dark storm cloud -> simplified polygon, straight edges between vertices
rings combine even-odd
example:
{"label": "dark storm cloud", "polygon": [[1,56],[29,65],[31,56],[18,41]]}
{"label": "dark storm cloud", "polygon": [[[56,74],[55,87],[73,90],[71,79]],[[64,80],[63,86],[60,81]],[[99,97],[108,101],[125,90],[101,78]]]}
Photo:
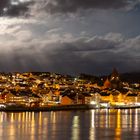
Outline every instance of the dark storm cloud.
{"label": "dark storm cloud", "polygon": [[45,9],[51,13],[55,13],[60,12],[60,13],[75,12],[80,9],[118,9],[130,7],[135,5],[138,1],[139,0],[50,0],[50,1]]}
{"label": "dark storm cloud", "polygon": [[[140,38],[138,37],[134,39],[130,39],[123,41],[119,41],[119,39],[115,39],[115,37],[111,40],[110,39],[106,39],[106,37],[96,37],[94,38],[80,39],[73,41],[69,43],[61,43],[53,44],[53,46],[57,46],[53,51],[49,53],[48,58],[50,62],[49,68],[50,67],[52,71],[68,73],[74,74],[72,73],[89,73],[94,74],[92,73],[98,74],[102,74],[111,72],[113,67],[117,67],[121,72],[133,71],[134,70],[138,71],[140,68],[139,66],[140,62],[140,54],[139,56],[140,49],[138,48],[139,44]],[[47,52],[44,47],[42,51],[43,52]]]}
{"label": "dark storm cloud", "polygon": [[[85,38],[80,38],[69,43],[65,43],[65,42],[59,45],[61,45],[61,50],[57,50],[60,52],[60,51],[63,52],[81,52],[96,51],[111,50],[119,49],[119,45],[117,48],[117,44],[120,42],[116,42],[111,40],[108,40],[103,38],[96,37],[92,38],[89,38],[91,39]],[[58,48],[60,48],[59,46]]]}
{"label": "dark storm cloud", "polygon": [[117,9],[126,8],[130,9],[136,5],[139,1],[140,0],[27,0],[23,1],[17,0],[1,0],[0,3],[0,15],[3,16],[22,16],[29,15],[33,8],[41,10],[45,10],[48,13],[70,13],[78,11],[80,9],[86,10],[89,9]]}
{"label": "dark storm cloud", "polygon": [[21,2],[18,0],[0,0],[0,16],[25,16],[25,15],[27,16],[26,12],[27,13],[29,9],[29,5],[34,3],[32,2],[34,1],[29,1]]}
{"label": "dark storm cloud", "polygon": [[9,0],[1,0],[0,3],[0,15],[2,15],[4,11],[4,8],[8,6],[10,2]]}
{"label": "dark storm cloud", "polygon": [[[16,44],[8,43],[14,48],[10,50],[10,46],[8,51],[0,51],[0,70],[3,71],[48,71],[60,73],[76,74],[77,73],[91,73],[100,74],[107,73],[111,72],[112,68],[115,67],[122,71],[131,71],[140,69],[140,54],[139,56],[140,49],[139,47],[140,37],[133,38],[122,41],[118,38],[117,39],[118,35],[110,33],[112,34],[112,39],[108,38],[108,35],[100,37],[78,38],[76,39],[74,38],[70,41],[64,38],[63,37],[63,41],[56,38],[50,41],[49,39],[45,41],[39,40],[33,40],[29,43],[21,44],[21,41],[14,43]],[[3,50],[8,48],[8,46],[3,48]]]}

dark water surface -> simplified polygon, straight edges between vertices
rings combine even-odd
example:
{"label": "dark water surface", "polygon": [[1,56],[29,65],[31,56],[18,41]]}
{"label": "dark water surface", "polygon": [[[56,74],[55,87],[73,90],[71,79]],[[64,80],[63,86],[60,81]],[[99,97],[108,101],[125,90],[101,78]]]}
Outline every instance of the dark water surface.
{"label": "dark water surface", "polygon": [[113,110],[104,109],[102,110],[91,110],[77,111],[73,111],[39,112],[25,112],[15,113],[7,112],[9,113],[4,112],[0,112],[0,140],[140,140],[140,109]]}

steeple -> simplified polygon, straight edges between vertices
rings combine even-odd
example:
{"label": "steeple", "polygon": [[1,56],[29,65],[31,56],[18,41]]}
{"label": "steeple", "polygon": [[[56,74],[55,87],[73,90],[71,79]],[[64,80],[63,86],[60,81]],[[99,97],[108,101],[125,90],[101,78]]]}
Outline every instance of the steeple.
{"label": "steeple", "polygon": [[113,69],[110,80],[113,81],[118,81],[120,79],[119,74],[116,68],[113,68]]}
{"label": "steeple", "polygon": [[122,83],[120,79],[120,76],[116,68],[114,68],[111,74],[110,81],[112,90],[113,89],[118,89],[122,88]]}

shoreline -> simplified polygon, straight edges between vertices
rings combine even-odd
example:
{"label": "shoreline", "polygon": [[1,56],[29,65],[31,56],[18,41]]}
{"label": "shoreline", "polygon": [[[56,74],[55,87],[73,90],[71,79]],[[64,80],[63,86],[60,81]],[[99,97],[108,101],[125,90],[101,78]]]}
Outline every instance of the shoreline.
{"label": "shoreline", "polygon": [[94,105],[85,105],[79,104],[81,105],[64,105],[54,106],[38,107],[23,107],[9,106],[5,108],[0,108],[0,111],[3,112],[38,112],[42,111],[40,112],[55,111],[62,111],[66,110],[64,111],[68,110],[66,111],[71,110],[84,110],[99,109],[133,109],[140,108],[140,106],[112,106],[107,108],[105,107],[97,107]]}
{"label": "shoreline", "polygon": [[30,112],[35,111],[33,112],[38,112],[43,111],[41,112],[46,111],[56,111],[71,110],[83,110],[94,109],[96,108],[91,105],[60,105],[58,106],[53,106],[39,107],[23,107],[9,106],[5,108],[0,108],[0,111],[9,112],[23,112],[27,111]]}

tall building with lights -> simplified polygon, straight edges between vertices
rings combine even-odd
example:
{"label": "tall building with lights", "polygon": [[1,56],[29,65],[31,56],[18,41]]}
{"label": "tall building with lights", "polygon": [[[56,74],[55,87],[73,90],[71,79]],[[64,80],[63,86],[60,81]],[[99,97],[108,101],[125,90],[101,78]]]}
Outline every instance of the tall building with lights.
{"label": "tall building with lights", "polygon": [[113,89],[121,89],[122,88],[122,84],[119,73],[118,72],[116,68],[114,68],[111,74],[110,79],[110,87]]}

